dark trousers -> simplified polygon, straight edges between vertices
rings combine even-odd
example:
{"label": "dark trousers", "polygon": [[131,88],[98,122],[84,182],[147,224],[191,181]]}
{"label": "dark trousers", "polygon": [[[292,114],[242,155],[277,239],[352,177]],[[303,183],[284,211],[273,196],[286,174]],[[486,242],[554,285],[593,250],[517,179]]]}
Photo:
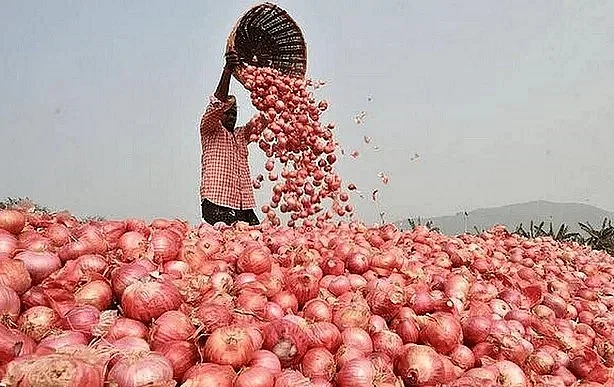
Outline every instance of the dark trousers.
{"label": "dark trousers", "polygon": [[252,226],[260,224],[259,220],[253,209],[243,210],[237,210],[215,204],[204,198],[201,204],[202,217],[207,223],[213,225],[218,222],[222,222],[228,225],[231,225],[239,221],[246,222]]}

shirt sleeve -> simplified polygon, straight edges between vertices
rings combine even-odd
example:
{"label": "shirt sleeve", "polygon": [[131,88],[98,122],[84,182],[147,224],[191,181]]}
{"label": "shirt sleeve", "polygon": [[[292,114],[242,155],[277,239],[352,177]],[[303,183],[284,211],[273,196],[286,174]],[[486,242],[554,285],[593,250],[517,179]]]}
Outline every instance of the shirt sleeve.
{"label": "shirt sleeve", "polygon": [[214,96],[210,96],[209,103],[201,120],[200,129],[201,136],[209,134],[213,132],[218,129],[221,125],[220,121],[224,112],[228,105]]}

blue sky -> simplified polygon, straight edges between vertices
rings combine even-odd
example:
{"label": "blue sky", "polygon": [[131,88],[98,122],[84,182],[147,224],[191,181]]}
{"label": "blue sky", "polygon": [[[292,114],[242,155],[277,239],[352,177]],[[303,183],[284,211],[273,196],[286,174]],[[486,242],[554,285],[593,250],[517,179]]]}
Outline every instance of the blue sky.
{"label": "blue sky", "polygon": [[[360,150],[359,159],[343,158],[337,166],[342,177],[367,192],[380,188],[380,203],[389,221],[413,215],[436,215],[537,199],[584,202],[614,211],[614,166],[610,151],[614,138],[614,3],[606,0],[471,1],[285,1],[277,2],[301,24],[308,44],[309,76],[329,82],[317,95],[328,100],[330,107],[323,119],[337,122],[338,138],[346,150]],[[197,125],[207,99],[219,79],[226,39],[235,20],[254,3],[250,1],[107,1],[5,1],[0,16],[0,156],[1,196],[28,196],[52,208],[67,208],[78,214],[112,217],[181,217],[195,222],[199,217],[200,148]],[[246,122],[254,112],[245,93],[235,81],[231,87],[239,101],[239,122]],[[370,223],[378,219],[374,202],[356,197],[352,198],[362,219]],[[257,148],[250,149],[252,175],[260,173],[265,159]],[[361,111],[367,112],[365,123],[356,126],[352,118]],[[383,187],[377,175],[382,170],[390,176],[390,183]],[[264,204],[269,195],[266,188],[256,193],[259,204]],[[364,134],[374,138],[370,145],[363,142]]]}

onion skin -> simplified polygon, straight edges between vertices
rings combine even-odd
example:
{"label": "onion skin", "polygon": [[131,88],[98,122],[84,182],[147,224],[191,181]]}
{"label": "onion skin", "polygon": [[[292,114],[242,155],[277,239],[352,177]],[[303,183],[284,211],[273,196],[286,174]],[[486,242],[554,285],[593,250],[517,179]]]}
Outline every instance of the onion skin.
{"label": "onion skin", "polygon": [[192,343],[185,341],[175,341],[169,343],[159,351],[171,364],[173,369],[173,376],[175,380],[181,380],[186,371],[196,364],[200,359],[198,348]]}
{"label": "onion skin", "polygon": [[245,369],[241,371],[234,383],[234,387],[274,387],[275,383],[275,376],[273,372],[269,369],[262,367],[251,367]]}
{"label": "onion skin", "polygon": [[283,367],[287,367],[299,364],[309,345],[309,338],[298,325],[292,322],[283,319],[274,321],[265,325],[263,332],[264,340],[263,345],[263,349],[269,350],[277,355]]}
{"label": "onion skin", "polygon": [[7,231],[12,234],[16,235],[20,233],[24,228],[26,224],[27,219],[24,213],[20,211],[16,210],[8,209],[0,209],[0,228]]}
{"label": "onion skin", "polygon": [[60,322],[59,316],[50,308],[42,306],[36,306],[25,311],[19,318],[17,324],[20,330],[37,342],[39,341],[54,329],[58,327]]}
{"label": "onion skin", "polygon": [[111,342],[118,340],[124,337],[136,337],[144,339],[147,339],[149,335],[148,329],[142,322],[135,320],[123,317],[118,317],[113,323],[108,330],[104,337],[107,340]]}
{"label": "onion skin", "polygon": [[171,386],[175,385],[173,378],[173,369],[171,363],[163,355],[153,352],[131,356],[119,359],[115,365],[110,370],[107,380],[112,383],[116,383],[117,387],[135,387],[149,384],[154,385],[167,386]]}
{"label": "onion skin", "polygon": [[11,288],[7,286],[0,284],[0,322],[11,322],[15,323],[19,317],[21,306],[21,302],[18,294]]}
{"label": "onion skin", "polygon": [[306,352],[301,363],[301,370],[304,375],[310,379],[319,378],[331,381],[336,372],[336,368],[334,356],[325,348],[320,347],[318,348],[313,348]]}
{"label": "onion skin", "polygon": [[177,310],[183,301],[182,297],[175,286],[162,282],[152,282],[137,282],[127,287],[122,296],[121,303],[125,316],[137,320],[147,323],[159,317],[164,313],[171,310]]}
{"label": "onion skin", "polygon": [[236,326],[222,327],[215,330],[208,338],[203,349],[203,354],[206,361],[222,365],[229,365],[236,369],[247,364],[250,360],[255,350],[253,342],[248,332],[245,328]]}
{"label": "onion skin", "polygon": [[86,284],[75,292],[75,300],[77,304],[86,305],[90,305],[96,307],[98,310],[103,311],[109,308],[113,300],[113,292],[110,285],[108,284],[106,280],[95,280]]}
{"label": "onion skin", "polygon": [[233,387],[233,382],[236,377],[236,374],[231,366],[226,366],[210,363],[202,363],[191,367],[184,375],[184,383],[180,386],[189,387],[210,386]]}
{"label": "onion skin", "polygon": [[401,377],[406,385],[424,386],[449,381],[444,378],[444,363],[441,356],[430,347],[422,345],[407,344],[402,349],[395,362],[395,373]]}
{"label": "onion skin", "polygon": [[57,255],[47,252],[24,251],[18,254],[14,258],[15,260],[19,260],[23,262],[26,269],[30,274],[33,284],[39,284],[52,273],[60,269],[62,265],[62,263]]}
{"label": "onion skin", "polygon": [[35,352],[36,343],[27,335],[16,329],[9,328],[0,323],[0,364],[5,364],[17,357],[31,354]]}
{"label": "onion skin", "polygon": [[187,341],[197,332],[191,321],[185,314],[179,311],[168,311],[163,314],[156,320],[152,323],[150,331],[150,342],[153,350],[158,351],[165,347],[166,345],[175,341]]}

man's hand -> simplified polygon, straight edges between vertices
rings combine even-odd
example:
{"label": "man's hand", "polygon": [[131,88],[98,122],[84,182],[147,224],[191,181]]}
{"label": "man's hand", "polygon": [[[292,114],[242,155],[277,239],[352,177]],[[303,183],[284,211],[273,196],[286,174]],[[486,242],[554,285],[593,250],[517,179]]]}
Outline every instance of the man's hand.
{"label": "man's hand", "polygon": [[236,67],[240,65],[240,61],[238,56],[235,51],[230,51],[225,54],[225,59],[226,61],[224,69],[233,72]]}

